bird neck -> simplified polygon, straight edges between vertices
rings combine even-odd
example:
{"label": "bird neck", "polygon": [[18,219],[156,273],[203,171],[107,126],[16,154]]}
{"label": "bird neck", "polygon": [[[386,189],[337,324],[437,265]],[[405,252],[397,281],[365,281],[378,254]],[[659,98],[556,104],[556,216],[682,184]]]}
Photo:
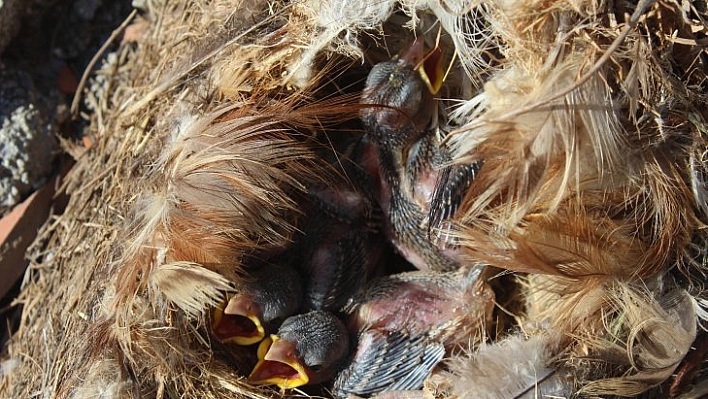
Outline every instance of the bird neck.
{"label": "bird neck", "polygon": [[405,175],[406,171],[406,160],[408,152],[414,143],[401,143],[394,145],[381,145],[377,146],[381,169],[387,182],[393,191],[400,190],[404,179],[402,175]]}

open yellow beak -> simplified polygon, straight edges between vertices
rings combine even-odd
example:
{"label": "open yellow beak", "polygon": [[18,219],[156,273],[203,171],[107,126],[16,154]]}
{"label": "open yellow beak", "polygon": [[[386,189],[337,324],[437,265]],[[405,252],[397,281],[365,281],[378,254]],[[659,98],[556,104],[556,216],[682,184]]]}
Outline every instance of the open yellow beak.
{"label": "open yellow beak", "polygon": [[419,38],[400,54],[400,58],[413,66],[420,74],[421,78],[428,88],[431,94],[436,94],[442,86],[445,76],[445,72],[443,68],[443,54],[441,48],[437,46],[425,54],[424,47],[424,38]]}
{"label": "open yellow beak", "polygon": [[418,68],[418,70],[422,79],[432,94],[436,94],[442,86],[444,80],[445,72],[442,65],[443,58],[442,55],[442,51],[438,46],[425,55],[422,63]]}
{"label": "open yellow beak", "polygon": [[213,312],[212,330],[219,340],[225,343],[233,343],[244,346],[252,345],[261,341],[265,336],[265,329],[262,323],[259,309],[252,303],[250,298],[242,295],[235,295],[228,298],[226,303],[221,306],[215,308]]}
{"label": "open yellow beak", "polygon": [[309,382],[310,378],[306,369],[299,359],[295,343],[281,340],[277,335],[273,335],[264,339],[259,346],[257,354],[259,360],[248,378],[249,383],[260,385],[276,385],[283,389],[289,389],[299,387],[305,385]]}

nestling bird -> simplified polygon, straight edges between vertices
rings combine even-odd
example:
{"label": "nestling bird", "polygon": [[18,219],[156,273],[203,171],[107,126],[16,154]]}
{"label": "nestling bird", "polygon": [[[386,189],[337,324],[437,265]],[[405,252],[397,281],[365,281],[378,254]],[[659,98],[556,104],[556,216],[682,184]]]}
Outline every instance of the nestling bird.
{"label": "nestling bird", "polygon": [[303,293],[301,279],[298,272],[291,267],[273,264],[267,264],[251,273],[251,281],[245,281],[240,291],[229,298],[223,307],[216,307],[213,313],[212,331],[222,342],[243,345],[250,345],[260,342],[278,322],[296,313],[301,305]]}
{"label": "nestling bird", "polygon": [[379,233],[381,216],[381,212],[373,196],[373,188],[364,171],[351,161],[343,157],[336,160],[330,160],[327,153],[323,157],[337,173],[334,178],[307,184],[309,205],[305,211],[306,217],[301,227],[302,235],[297,250],[302,257],[300,262],[303,275],[307,276],[302,311],[319,310],[339,311],[356,291],[373,275],[383,248],[383,240]]}
{"label": "nestling bird", "polygon": [[[357,351],[353,362],[338,377],[335,383],[335,392],[342,397],[348,394],[366,395],[387,390],[405,390],[418,389],[442,356],[439,352],[460,345],[468,346],[470,341],[481,334],[492,311],[494,294],[482,277],[484,266],[462,267],[453,272],[417,271],[387,276],[373,282],[364,290],[355,296],[345,310],[350,313],[349,328],[359,335]],[[386,377],[399,372],[406,374],[406,383]]]}
{"label": "nestling bird", "polygon": [[337,311],[342,308],[356,291],[363,286],[373,272],[382,249],[381,240],[376,241],[374,235],[326,217],[320,216],[315,220],[311,220],[306,231],[308,245],[305,251],[305,258],[302,264],[303,271],[307,276],[303,305],[303,311],[316,310]]}
{"label": "nestling bird", "polygon": [[324,381],[333,377],[349,353],[349,337],[345,326],[334,314],[324,311],[313,311],[290,317],[283,322],[277,333],[263,340],[258,349],[258,362],[248,378],[249,382],[253,384],[274,384],[283,389],[288,389]]}
{"label": "nestling bird", "polygon": [[345,309],[349,316],[350,329],[357,331],[372,329],[406,332],[412,336],[425,335],[434,340],[444,343],[447,349],[459,343],[466,343],[471,336],[480,331],[491,312],[493,307],[494,293],[482,276],[486,268],[481,265],[461,268],[452,272],[416,271],[389,275],[374,281],[352,299]]}
{"label": "nestling bird", "polygon": [[424,56],[422,39],[415,42],[398,57],[374,66],[369,74],[361,98],[361,103],[369,106],[362,111],[361,115],[366,135],[372,146],[363,160],[365,167],[377,176],[379,181],[378,197],[388,223],[388,232],[392,241],[402,255],[418,269],[453,270],[461,265],[458,256],[452,251],[444,251],[431,240],[431,230],[439,227],[442,222],[453,215],[462,197],[479,170],[481,163],[463,166],[443,166],[451,160],[449,154],[442,148],[435,132],[435,125],[437,105],[433,96],[443,80],[440,65],[441,54],[439,48]]}

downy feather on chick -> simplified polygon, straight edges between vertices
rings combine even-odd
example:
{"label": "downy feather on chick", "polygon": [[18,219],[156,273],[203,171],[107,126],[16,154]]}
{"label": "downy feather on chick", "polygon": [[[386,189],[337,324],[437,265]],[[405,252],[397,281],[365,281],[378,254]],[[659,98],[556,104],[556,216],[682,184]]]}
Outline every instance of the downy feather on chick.
{"label": "downy feather on chick", "polygon": [[372,282],[353,298],[345,310],[349,315],[349,328],[357,337],[357,349],[351,361],[336,379],[333,390],[337,397],[345,397],[349,394],[366,396],[380,392],[414,390],[420,389],[428,375],[444,356],[446,350],[452,350],[460,346],[468,347],[483,335],[491,316],[494,294],[483,278],[484,266],[472,266],[450,272],[428,271],[416,271],[386,276]]}
{"label": "downy feather on chick", "polygon": [[258,362],[248,377],[249,382],[256,384],[274,384],[283,389],[297,388],[304,385],[322,382],[330,378],[336,373],[348,354],[349,348],[349,336],[343,323],[333,313],[318,310],[296,315],[285,320],[276,333],[267,338],[258,346]]}

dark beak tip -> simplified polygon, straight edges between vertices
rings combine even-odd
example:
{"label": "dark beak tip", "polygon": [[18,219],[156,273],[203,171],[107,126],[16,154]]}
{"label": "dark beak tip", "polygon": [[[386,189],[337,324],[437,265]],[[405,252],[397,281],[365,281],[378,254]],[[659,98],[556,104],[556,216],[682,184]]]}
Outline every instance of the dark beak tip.
{"label": "dark beak tip", "polygon": [[420,37],[408,47],[403,49],[400,54],[400,59],[407,63],[411,65],[418,65],[422,61],[425,54],[424,49],[424,41],[422,37]]}

